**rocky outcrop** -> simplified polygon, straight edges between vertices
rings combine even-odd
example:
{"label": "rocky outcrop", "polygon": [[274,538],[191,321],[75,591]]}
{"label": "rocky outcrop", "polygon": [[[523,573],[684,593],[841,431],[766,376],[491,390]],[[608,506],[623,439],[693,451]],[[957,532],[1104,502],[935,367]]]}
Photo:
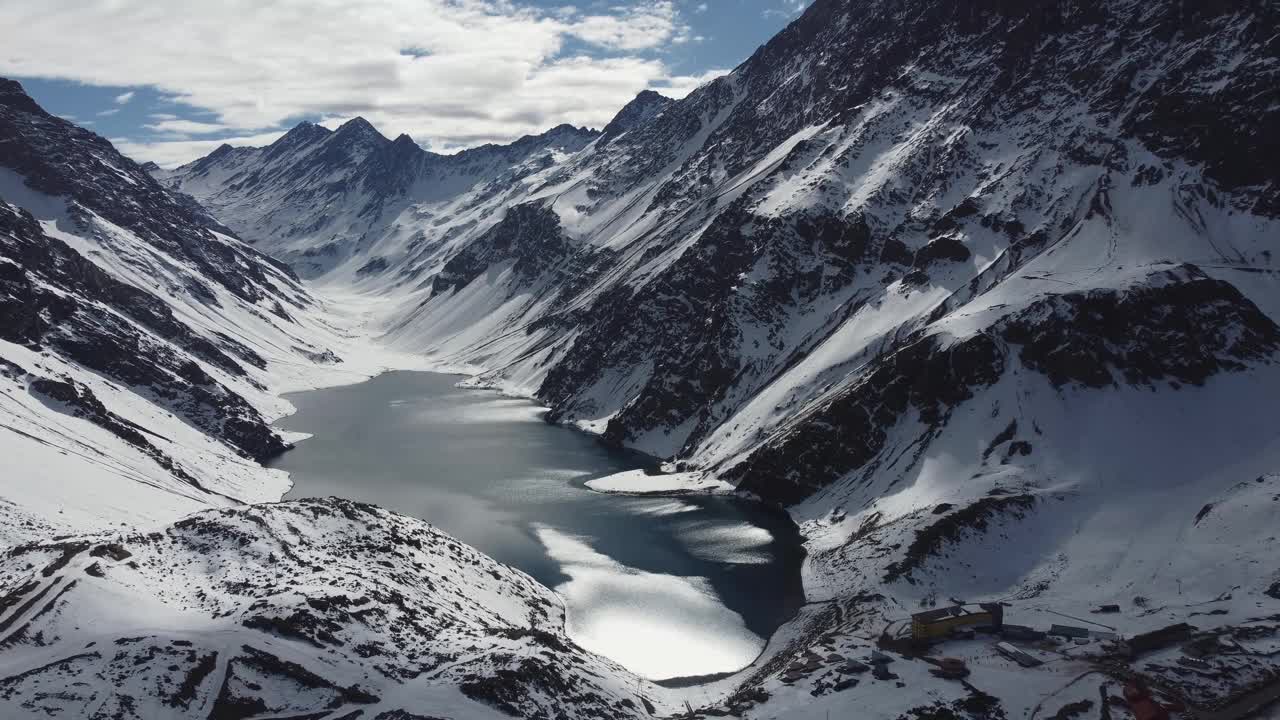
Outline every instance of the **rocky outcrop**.
{"label": "rocky outcrop", "polygon": [[108,410],[89,388],[72,380],[53,380],[45,378],[34,378],[29,385],[27,390],[45,402],[56,405],[64,412],[88,420],[144,452],[176,477],[202,490],[200,483],[170,457],[158,448],[147,438],[148,430]]}
{"label": "rocky outcrop", "polygon": [[623,107],[603,129],[597,145],[604,146],[620,135],[636,127],[646,124],[672,104],[673,100],[651,90],[645,90],[638,94],[633,100]]}
{"label": "rocky outcrop", "polygon": [[1253,363],[1272,361],[1280,350],[1280,328],[1232,285],[1209,277],[1195,267],[1186,265],[1154,274],[1139,286],[1053,295],[1037,301],[998,326],[1003,338],[1017,345],[1022,363],[1047,375],[1056,386],[1072,383],[1090,387],[1107,387],[1121,382],[1132,385],[1148,385],[1163,382],[1199,385],[1218,373],[1243,370]]}
{"label": "rocky outcrop", "polygon": [[823,403],[791,420],[782,430],[726,473],[728,478],[737,482],[739,488],[780,504],[796,503],[851,473],[875,470],[872,464],[884,449],[887,440],[910,411],[920,421],[926,434],[938,432],[948,421],[951,411],[981,388],[995,383],[1006,369],[1006,348],[989,335],[980,334],[960,342],[936,335],[915,339],[871,362],[848,386]]}
{"label": "rocky outcrop", "polygon": [[[550,371],[538,394],[552,403],[552,418],[569,419],[594,409],[578,400],[583,390],[621,376],[642,377],[619,413],[610,420],[604,436],[610,442],[627,445],[644,430],[690,423],[679,443],[691,447],[722,420],[716,406],[732,388],[742,390],[748,366],[779,357],[791,350],[783,339],[792,305],[809,303],[847,291],[862,265],[876,251],[870,231],[863,216],[842,217],[824,213],[802,213],[786,218],[761,217],[748,212],[745,201],[727,209],[675,260],[634,287],[622,286],[600,296],[583,315],[578,334],[564,360]],[[748,275],[760,276],[759,282],[743,282]]]}
{"label": "rocky outcrop", "polygon": [[432,281],[432,295],[460,290],[473,282],[483,273],[496,266],[509,266],[516,279],[515,286],[540,278],[565,262],[576,248],[562,233],[558,216],[543,205],[526,204],[510,208],[502,220],[446,263]]}
{"label": "rocky outcrop", "polygon": [[[453,540],[426,523],[363,504],[329,498],[203,513],[151,533],[69,539],[22,546],[0,558],[0,608],[17,608],[0,622],[0,646],[5,647],[5,674],[0,679],[0,712],[86,716],[106,710],[115,718],[277,716],[414,718],[432,706],[431,697],[469,698],[511,716],[529,718],[642,718],[635,679],[613,664],[584,651],[566,637],[560,599],[527,576]],[[97,607],[104,592],[127,600],[102,608],[111,616],[92,626],[75,620]],[[154,613],[165,608],[186,618],[180,627],[156,628]]]}
{"label": "rocky outcrop", "polygon": [[142,392],[202,429],[239,450],[245,456],[262,462],[288,448],[256,409],[192,360],[196,358],[231,376],[245,376],[244,367],[220,347],[176,318],[167,303],[154,295],[116,279],[60,241],[45,234],[29,212],[0,202],[0,315],[0,338],[35,350],[48,349],[85,368]]}
{"label": "rocky outcrop", "polygon": [[1049,295],[1005,316],[986,331],[958,341],[939,334],[913,339],[875,359],[855,375],[849,387],[794,418],[773,437],[726,473],[744,490],[784,504],[795,503],[847,476],[866,479],[876,470],[887,440],[907,415],[919,424],[924,444],[945,427],[951,411],[1000,379],[1013,361],[1044,375],[1056,386],[1072,384],[1095,388],[1129,385],[1200,385],[1213,376],[1274,362],[1280,349],[1280,327],[1229,284],[1207,277],[1195,267],[1184,266],[1154,273],[1140,282],[1121,288]]}

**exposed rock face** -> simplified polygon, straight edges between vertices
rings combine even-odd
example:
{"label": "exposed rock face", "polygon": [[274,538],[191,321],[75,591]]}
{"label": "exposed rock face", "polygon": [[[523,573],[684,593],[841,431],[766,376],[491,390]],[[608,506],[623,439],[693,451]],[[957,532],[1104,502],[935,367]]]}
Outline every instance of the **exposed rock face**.
{"label": "exposed rock face", "polygon": [[146,436],[149,431],[139,425],[108,410],[90,389],[74,381],[51,380],[46,378],[37,378],[31,382],[28,389],[34,395],[49,403],[61,404],[74,416],[84,418],[105,429],[131,445],[137,447],[155,459],[157,463],[181,479],[199,488],[200,483],[170,457],[152,443]]}
{"label": "exposed rock face", "polygon": [[105,139],[43,111],[25,93],[17,82],[0,78],[0,166],[20,174],[28,187],[50,196],[65,197],[71,201],[68,210],[76,220],[78,213],[91,213],[130,230],[165,253],[190,261],[201,277],[214,280],[239,297],[252,302],[273,295],[273,284],[282,281],[280,264],[234,241],[216,237],[206,227],[217,224],[198,205],[186,202],[166,191],[136,164],[118,153]]}
{"label": "exposed rock face", "polygon": [[[165,518],[180,512],[271,496],[270,474],[258,465],[289,447],[266,421],[278,409],[267,388],[280,361],[295,369],[328,357],[323,342],[333,334],[313,321],[318,305],[288,267],[244,245],[191,198],[171,193],[102,138],[41,110],[14,81],[0,80],[0,347],[7,370],[0,378],[0,421],[6,429],[5,450],[18,453],[0,491],[12,498],[41,497],[45,514]],[[62,478],[62,458],[79,458],[84,474]]]}
{"label": "exposed rock face", "polygon": [[519,205],[509,209],[501,222],[450,259],[433,279],[432,294],[457,291],[472,283],[480,274],[495,266],[505,266],[509,263],[518,284],[539,278],[571,255],[574,247],[564,236],[557,215],[548,209],[534,205]]}
{"label": "exposed rock face", "polygon": [[787,427],[732,469],[728,476],[740,481],[740,488],[783,503],[796,503],[854,470],[866,470],[883,451],[887,439],[910,410],[931,433],[943,429],[953,408],[972,397],[975,390],[992,384],[1004,373],[1006,348],[985,333],[959,342],[948,342],[936,335],[917,339],[873,361],[849,388],[790,422]]}
{"label": "exposed rock face", "polygon": [[615,117],[603,129],[598,144],[602,146],[609,143],[616,137],[632,129],[646,124],[672,104],[673,100],[653,91],[647,90],[642,92],[619,111]]}
{"label": "exposed rock face", "polygon": [[[716,407],[730,392],[745,393],[753,376],[795,349],[787,341],[787,325],[796,304],[808,304],[832,293],[846,291],[865,259],[877,253],[864,218],[817,214],[774,219],[752,216],[741,203],[725,210],[677,260],[655,272],[640,289],[622,288],[600,295],[583,315],[583,324],[563,362],[551,369],[539,393],[552,402],[554,417],[571,417],[592,412],[595,395],[582,388],[609,382],[616,376],[638,377],[628,403],[610,420],[605,437],[620,444],[629,443],[647,429],[692,423],[684,448],[690,448],[724,419]],[[746,277],[761,277],[759,282],[743,281]]]}
{"label": "exposed rock face", "polygon": [[[232,376],[245,376],[242,362],[177,319],[167,304],[152,294],[119,281],[57,239],[47,236],[29,213],[0,201],[0,259],[7,261],[0,265],[0,338],[36,350],[46,348],[83,367],[144,392],[179,415],[238,449],[245,456],[262,462],[287,448],[254,407],[206,372],[192,357],[197,358]],[[241,350],[253,361],[252,352],[230,344],[231,352]]]}
{"label": "exposed rock face", "polygon": [[1250,363],[1270,361],[1280,349],[1280,328],[1229,283],[1210,278],[1192,265],[1159,272],[1145,286],[1053,295],[1029,305],[1021,314],[1002,323],[1003,337],[1020,346],[1020,357],[1026,365],[1046,374],[1056,386],[1072,382],[1100,388],[1120,382],[1132,385],[1152,384],[1161,381],[1201,384],[1218,373],[1245,369]]}
{"label": "exposed rock face", "polygon": [[1001,378],[1014,359],[1060,386],[1070,383],[1097,388],[1130,385],[1201,384],[1214,375],[1274,361],[1280,349],[1280,327],[1230,284],[1209,278],[1195,268],[1186,266],[1154,273],[1141,284],[1112,289],[1049,295],[994,323],[990,330],[959,341],[938,334],[910,340],[873,360],[858,375],[852,386],[788,421],[780,432],[730,470],[728,476],[740,481],[742,489],[786,503],[796,503],[856,469],[864,480],[875,472],[886,441],[910,409],[926,435],[942,432],[952,410]]}

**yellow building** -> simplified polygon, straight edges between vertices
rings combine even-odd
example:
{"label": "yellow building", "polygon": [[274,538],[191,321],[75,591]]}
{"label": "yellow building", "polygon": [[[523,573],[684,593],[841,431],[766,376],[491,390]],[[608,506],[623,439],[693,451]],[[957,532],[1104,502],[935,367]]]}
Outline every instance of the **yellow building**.
{"label": "yellow building", "polygon": [[1003,621],[1003,607],[997,603],[982,603],[975,605],[958,605],[919,613],[912,615],[911,636],[914,641],[923,641],[928,642],[949,636],[954,629],[969,626],[987,625],[997,632],[1001,629]]}

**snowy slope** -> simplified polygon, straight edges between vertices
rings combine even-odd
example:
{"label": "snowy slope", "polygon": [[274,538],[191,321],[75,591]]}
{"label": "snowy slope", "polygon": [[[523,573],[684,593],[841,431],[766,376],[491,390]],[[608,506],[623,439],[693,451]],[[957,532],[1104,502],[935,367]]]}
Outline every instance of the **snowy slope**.
{"label": "snowy slope", "polygon": [[0,426],[0,451],[7,460],[0,482],[4,522],[0,544],[38,537],[48,530],[64,533],[111,525],[171,520],[199,509],[278,499],[289,485],[284,474],[263,469],[260,463],[288,446],[267,423],[290,409],[279,392],[368,375],[370,363],[357,353],[348,364],[346,321],[319,302],[284,266],[245,246],[189,199],[171,195],[102,138],[42,111],[13,81],[0,83]]}
{"label": "snowy slope", "polygon": [[0,562],[0,645],[0,707],[5,717],[163,718],[328,717],[399,719],[433,717],[648,718],[639,694],[649,688],[615,665],[583,651],[564,636],[565,611],[558,597],[527,576],[463,545],[422,522],[343,500],[312,500],[201,513],[154,532],[89,536],[22,546]]}
{"label": "snowy slope", "polygon": [[0,81],[0,476],[0,716],[114,718],[374,717],[389,720],[436,717],[626,718],[650,715],[642,695],[659,690],[567,639],[564,605],[552,591],[426,525],[379,509],[338,500],[272,504],[289,487],[286,475],[261,466],[289,443],[268,422],[291,409],[282,392],[359,380],[388,366],[413,367],[415,359],[368,346],[365,323],[385,311],[366,296],[315,296],[286,267],[240,242],[190,198],[171,194],[101,138],[42,111],[17,83]]}
{"label": "snowy slope", "polygon": [[[1274,414],[1280,305],[1273,245],[1280,232],[1280,186],[1265,159],[1275,155],[1280,103],[1273,3],[1063,2],[820,0],[731,74],[671,103],[643,95],[594,141],[475,186],[425,183],[404,191],[420,214],[400,213],[371,236],[421,238],[427,255],[385,253],[386,265],[362,278],[342,267],[317,276],[321,284],[394,297],[382,322],[389,345],[479,373],[473,383],[538,397],[558,420],[667,459],[696,483],[720,480],[790,508],[810,539],[805,583],[811,599],[832,606],[793,622],[774,649],[794,658],[825,641],[805,623],[838,623],[840,644],[874,637],[888,620],[956,598],[1020,601],[1025,623],[1047,624],[1046,607],[1078,616],[1097,603],[1124,602],[1124,615],[1110,623],[1130,635],[1182,620],[1234,628],[1275,612],[1279,567],[1267,559],[1276,494],[1266,489],[1277,468]],[[1060,677],[1022,676],[990,665],[991,683],[1012,686],[1003,713],[1024,716]],[[846,688],[808,716],[873,699],[884,714],[906,710],[899,698]],[[780,691],[785,661],[764,661],[749,685]],[[759,718],[796,706],[777,699],[758,708]],[[619,481],[611,489],[645,491],[641,482]],[[1097,700],[1097,682],[1076,688]],[[1217,701],[1244,691],[1219,687]]]}
{"label": "snowy slope", "polygon": [[[1278,10],[1269,3],[821,0],[732,73],[675,102],[643,94],[600,134],[569,129],[447,158],[422,152],[407,138],[388,141],[359,120],[333,132],[304,124],[267,149],[227,149],[157,178],[199,199],[221,223],[307,276],[324,296],[362,304],[388,347],[478,373],[473,382],[539,398],[558,420],[668,459],[680,475],[658,481],[661,489],[733,486],[789,508],[807,536],[806,606],[749,670],[697,691],[653,691],[665,708],[682,699],[749,717],[1066,717],[1108,709],[1123,680],[1137,676],[1183,704],[1231,717],[1279,677],[1280,569],[1274,554],[1279,444],[1272,402],[1280,383],[1280,288],[1271,249],[1280,233],[1280,189],[1273,170],[1280,106]],[[1129,640],[1185,621],[1195,626],[1128,657],[1101,644],[1022,642],[1047,663],[1027,671],[996,654],[984,635],[936,650],[970,662],[968,685],[937,679],[925,659],[902,656],[877,677],[858,665],[890,622],[955,601],[1004,600],[1009,621],[1034,627],[1101,622]],[[606,489],[645,492],[644,478],[613,478]],[[11,350],[23,389],[36,362]],[[45,512],[22,531],[33,537],[58,519]],[[1096,618],[1090,610],[1114,602],[1121,611]]]}
{"label": "snowy slope", "polygon": [[[151,173],[163,183],[194,197],[259,250],[286,261],[304,277],[328,276],[348,284],[378,278],[392,267],[398,269],[387,280],[409,284],[438,258],[442,245],[453,248],[453,236],[484,220],[472,211],[466,219],[455,203],[465,193],[472,202],[497,207],[524,177],[585,146],[598,133],[565,125],[505,146],[486,145],[447,157],[422,150],[405,134],[390,142],[362,118],[355,118],[334,131],[304,122],[266,148],[233,148],[225,145],[206,157],[170,171],[156,169]],[[448,221],[452,233],[436,233],[434,228]]]}

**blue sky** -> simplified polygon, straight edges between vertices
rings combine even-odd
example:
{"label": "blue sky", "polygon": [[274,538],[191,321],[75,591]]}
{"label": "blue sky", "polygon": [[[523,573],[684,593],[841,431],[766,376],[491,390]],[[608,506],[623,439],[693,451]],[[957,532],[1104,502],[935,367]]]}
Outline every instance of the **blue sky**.
{"label": "blue sky", "polygon": [[42,106],[108,137],[130,156],[171,166],[199,157],[223,142],[264,145],[302,119],[333,126],[361,114],[390,136],[406,132],[426,148],[447,152],[484,142],[505,141],[564,122],[601,127],[624,102],[648,87],[676,97],[736,65],[801,12],[807,0],[632,0],[627,2],[512,0],[230,0],[203,4],[159,3],[148,0],[46,0],[41,3],[0,3],[0,26],[18,28],[0,49],[0,74],[19,80]]}

